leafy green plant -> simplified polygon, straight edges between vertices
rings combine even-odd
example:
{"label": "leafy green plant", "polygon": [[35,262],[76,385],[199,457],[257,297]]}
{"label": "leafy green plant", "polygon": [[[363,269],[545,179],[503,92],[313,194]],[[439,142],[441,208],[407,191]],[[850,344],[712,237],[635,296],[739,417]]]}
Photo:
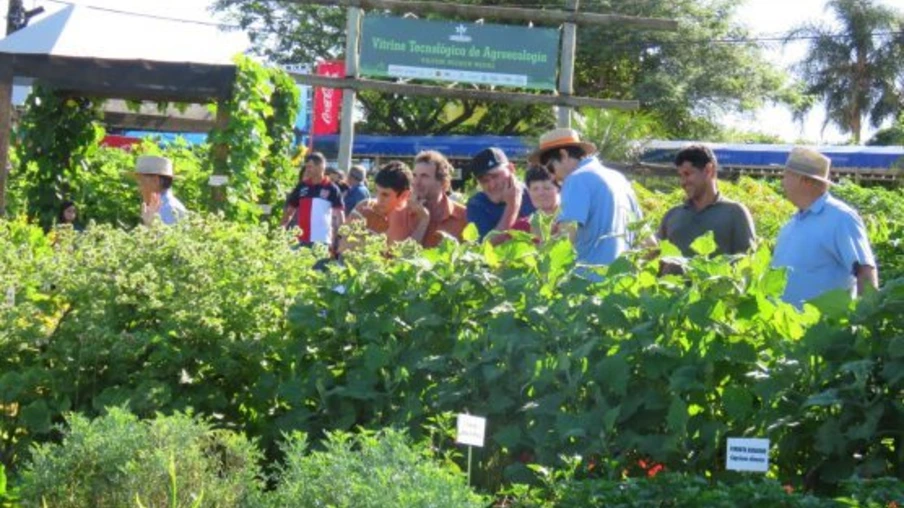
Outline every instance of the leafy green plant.
{"label": "leafy green plant", "polygon": [[18,177],[29,182],[24,198],[27,203],[29,214],[37,218],[46,229],[52,224],[61,201],[65,199],[74,191],[73,184],[74,177],[83,170],[86,160],[93,154],[104,134],[104,129],[100,126],[102,101],[67,96],[49,88],[40,85],[35,87],[26,101],[25,112],[19,122],[18,135],[20,139],[19,166],[13,174],[20,173]]}
{"label": "leafy green plant", "polygon": [[252,443],[240,435],[224,430],[213,430],[206,421],[181,413],[141,421],[133,415],[119,408],[111,408],[107,414],[94,420],[75,414],[68,417],[60,444],[44,444],[36,447],[22,474],[22,497],[25,504],[64,507],[117,507],[134,505],[185,507],[192,506],[240,506],[260,489],[258,464],[260,454]]}
{"label": "leafy green plant", "polygon": [[1,463],[0,466],[0,507],[5,508],[10,508],[14,507],[19,499],[18,488],[12,487],[9,484],[5,468]]}
{"label": "leafy green plant", "polygon": [[282,197],[279,191],[282,186],[294,181],[289,154],[293,138],[294,119],[298,109],[299,94],[293,82],[283,70],[269,69],[247,57],[240,55],[235,58],[237,70],[233,96],[226,103],[229,121],[225,129],[212,131],[211,138],[215,151],[220,147],[227,147],[228,158],[224,161],[212,161],[224,165],[214,171],[229,176],[226,216],[232,219],[253,220],[260,216],[259,203],[275,205]]}
{"label": "leafy green plant", "polygon": [[316,260],[309,251],[292,251],[293,239],[285,232],[197,218],[175,227],[138,228],[130,232],[106,226],[89,227],[85,232],[57,231],[54,245],[39,229],[20,222],[0,222],[0,283],[4,295],[13,294],[12,306],[0,300],[0,452],[4,463],[13,465],[34,439],[46,440],[63,413],[74,410],[93,417],[106,406],[127,404],[140,417],[192,408],[205,415],[216,415],[274,443],[283,427],[274,424],[271,415],[279,406],[279,400],[265,391],[255,391],[252,387],[268,380],[278,386],[273,367],[288,335],[287,310],[293,299],[312,289],[316,275],[306,275]]}
{"label": "leafy green plant", "polygon": [[302,434],[292,434],[284,445],[285,464],[279,468],[277,488],[273,492],[265,494],[261,505],[277,507],[290,506],[302,507],[373,508],[392,506],[419,507],[449,506],[462,507],[486,507],[486,500],[472,491],[465,483],[464,475],[459,469],[441,465],[429,448],[422,445],[412,445],[403,433],[388,429],[377,433],[361,431],[354,434],[339,432],[330,433],[323,443],[323,450],[310,450],[306,436]]}

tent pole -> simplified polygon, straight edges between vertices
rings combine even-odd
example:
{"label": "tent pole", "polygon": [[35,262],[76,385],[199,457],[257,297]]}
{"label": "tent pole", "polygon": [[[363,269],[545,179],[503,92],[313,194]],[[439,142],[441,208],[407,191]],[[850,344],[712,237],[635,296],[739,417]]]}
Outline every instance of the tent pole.
{"label": "tent pole", "polygon": [[11,139],[12,107],[12,95],[13,77],[11,65],[2,65],[0,68],[0,217],[6,216],[7,201],[7,197],[6,193],[10,162],[9,152]]}

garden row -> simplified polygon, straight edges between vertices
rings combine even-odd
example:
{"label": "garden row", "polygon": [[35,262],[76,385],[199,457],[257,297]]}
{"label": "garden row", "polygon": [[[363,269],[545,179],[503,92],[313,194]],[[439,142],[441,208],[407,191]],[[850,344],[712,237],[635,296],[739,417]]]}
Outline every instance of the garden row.
{"label": "garden row", "polygon": [[[580,491],[593,497],[610,482],[649,474],[649,468],[734,484],[742,478],[723,469],[726,437],[766,437],[772,439],[772,476],[785,485],[823,495],[842,495],[843,482],[852,478],[904,477],[904,279],[885,279],[882,291],[855,303],[842,294],[828,295],[801,313],[778,301],[784,282],[783,273],[770,270],[768,248],[735,260],[693,258],[685,278],[657,276],[659,261],[639,254],[611,265],[605,282],[593,285],[571,275],[573,255],[568,243],[537,246],[521,235],[503,246],[445,244],[429,252],[404,244],[388,259],[376,243],[325,274],[310,269],[322,252],[292,249],[291,236],[262,227],[200,219],[172,228],[140,228],[130,231],[100,225],[80,234],[59,230],[51,237],[20,220],[0,223],[0,459],[16,478],[33,453],[32,444],[57,441],[64,414],[74,411],[93,418],[109,407],[125,406],[141,419],[187,411],[208,416],[218,429],[241,433],[255,441],[269,462],[284,459],[284,436],[302,430],[317,449],[328,432],[398,427],[421,443],[442,415],[467,411],[489,418],[488,446],[475,452],[474,482],[483,493],[540,480],[531,463],[561,470],[580,457],[576,478],[595,478]],[[704,255],[715,248],[710,238],[696,244]],[[900,231],[900,223],[888,219],[878,224]],[[433,446],[449,450],[450,442],[433,438]],[[662,256],[678,255],[666,244]]]}

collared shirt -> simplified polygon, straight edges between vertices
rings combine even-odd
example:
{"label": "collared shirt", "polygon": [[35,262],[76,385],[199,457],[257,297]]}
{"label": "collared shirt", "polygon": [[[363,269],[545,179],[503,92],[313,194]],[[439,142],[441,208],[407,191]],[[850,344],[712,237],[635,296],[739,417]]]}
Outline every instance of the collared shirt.
{"label": "collared shirt", "polygon": [[162,222],[167,225],[171,225],[176,223],[188,215],[188,211],[181,202],[173,194],[170,188],[161,194],[161,206],[159,211],[159,215]]}
{"label": "collared shirt", "polygon": [[[474,223],[477,228],[481,240],[491,231],[496,228],[504,213],[506,207],[505,203],[493,203],[486,194],[481,191],[472,196],[468,201],[467,206],[467,222]],[[521,207],[517,218],[522,218],[530,215],[536,210],[527,191],[525,187],[522,197]]]}
{"label": "collared shirt", "polygon": [[621,173],[603,166],[594,155],[581,160],[577,168],[565,179],[561,194],[561,210],[558,217],[558,223],[574,222],[578,225],[575,241],[578,263],[586,265],[609,265],[633,244],[633,238],[628,229],[630,223],[642,218],[642,212],[630,183]]}
{"label": "collared shirt", "polygon": [[445,233],[461,241],[463,231],[469,222],[467,210],[465,206],[452,200],[447,195],[443,194],[439,208],[442,212],[436,216],[431,213],[430,221],[422,242],[423,246],[427,248],[432,248],[437,246],[441,243],[442,237],[441,233]]}
{"label": "collared shirt", "polygon": [[390,242],[402,241],[410,237],[416,228],[418,222],[416,214],[407,207],[392,212],[388,215],[380,212],[376,208],[376,199],[368,199],[360,203],[349,216],[350,220],[364,220],[369,230],[378,234],[385,234]]}
{"label": "collared shirt", "polygon": [[856,269],[860,266],[877,267],[864,225],[857,212],[827,192],[806,209],[798,212],[783,227],[778,237],[772,262],[773,267],[787,267],[788,277],[783,300],[799,307],[805,302],[833,289],[845,289],[854,296],[856,289]]}
{"label": "collared shirt", "polygon": [[340,210],[344,209],[339,187],[327,178],[323,178],[320,182],[305,180],[298,184],[289,196],[287,200],[288,205],[297,209],[297,225],[303,231],[298,240],[304,244],[315,243],[324,243],[328,245],[332,244],[332,211],[336,209]]}
{"label": "collared shirt", "polygon": [[660,240],[667,240],[677,246],[685,257],[689,257],[694,255],[691,245],[696,239],[712,231],[720,254],[738,254],[750,251],[755,237],[755,229],[751,215],[745,206],[737,202],[724,198],[719,192],[714,202],[698,211],[690,200],[669,210],[663,219],[657,234]]}
{"label": "collared shirt", "polygon": [[347,215],[351,214],[359,202],[369,199],[370,195],[369,191],[365,185],[361,183],[349,189],[346,193],[344,198],[345,210]]}

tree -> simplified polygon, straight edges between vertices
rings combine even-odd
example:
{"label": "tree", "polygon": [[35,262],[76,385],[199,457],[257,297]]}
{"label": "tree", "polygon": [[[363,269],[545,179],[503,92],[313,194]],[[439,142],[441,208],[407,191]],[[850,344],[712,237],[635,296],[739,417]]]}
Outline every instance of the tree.
{"label": "tree", "polygon": [[871,139],[865,144],[872,146],[881,146],[904,145],[904,111],[902,111],[897,120],[897,122],[890,127],[877,131]]}
{"label": "tree", "polygon": [[[784,74],[767,64],[755,43],[735,42],[749,35],[733,18],[735,0],[612,0],[608,2],[581,2],[581,10],[679,20],[680,29],[675,32],[651,32],[619,27],[579,27],[574,91],[580,95],[620,99],[639,99],[644,113],[661,125],[665,136],[678,138],[705,137],[719,131],[714,119],[723,112],[755,110],[766,101],[791,101]],[[359,94],[366,120],[358,127],[363,132],[386,133],[453,133],[536,134],[554,124],[551,108],[541,106],[525,107],[479,102],[397,96],[367,92]],[[344,9],[260,0],[216,0],[215,9],[231,13],[241,26],[249,30],[258,52],[280,63],[309,63],[318,58],[338,58],[344,49]],[[457,0],[462,3],[523,6],[523,0]],[[560,9],[564,7],[564,0],[530,0],[531,7]]]}
{"label": "tree", "polygon": [[[900,33],[904,28],[904,15],[873,0],[829,0],[826,7],[834,13],[840,27],[836,28],[822,24],[807,24],[791,32],[787,39],[811,38],[807,55],[796,67],[807,86],[806,92],[822,100],[827,110],[825,126],[831,123],[850,134],[856,144],[860,144],[863,121],[868,119],[873,127],[878,127],[886,120],[893,117],[904,108],[904,40]],[[802,117],[809,108],[798,111],[798,117]]]}

